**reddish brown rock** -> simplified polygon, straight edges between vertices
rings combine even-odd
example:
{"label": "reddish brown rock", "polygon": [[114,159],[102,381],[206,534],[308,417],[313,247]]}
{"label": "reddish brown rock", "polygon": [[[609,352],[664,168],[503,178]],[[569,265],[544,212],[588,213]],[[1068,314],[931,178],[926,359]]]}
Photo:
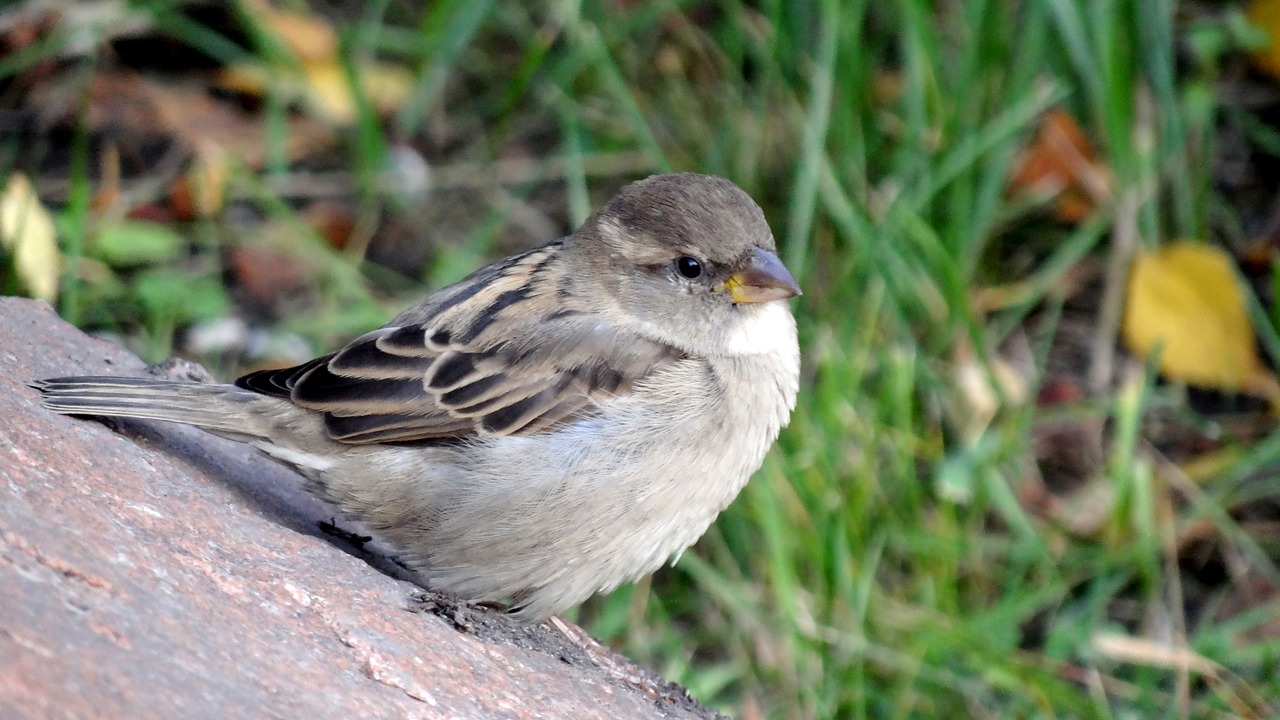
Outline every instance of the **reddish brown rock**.
{"label": "reddish brown rock", "polygon": [[498,612],[457,606],[404,580],[384,554],[351,546],[318,528],[334,511],[299,490],[299,477],[241,445],[183,427],[122,421],[113,429],[95,421],[58,416],[44,411],[26,381],[62,374],[141,374],[142,363],[117,346],[87,337],[62,321],[43,303],[0,297],[0,656],[0,704],[4,717],[133,717],[479,718],[500,717],[607,718],[696,717],[706,714],[679,692],[621,661],[603,670],[581,648],[543,626],[522,627]]}

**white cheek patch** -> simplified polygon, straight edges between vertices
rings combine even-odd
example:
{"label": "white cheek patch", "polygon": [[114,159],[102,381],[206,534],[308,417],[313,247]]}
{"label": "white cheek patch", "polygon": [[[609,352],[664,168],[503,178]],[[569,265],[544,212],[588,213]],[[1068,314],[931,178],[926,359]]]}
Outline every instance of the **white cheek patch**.
{"label": "white cheek patch", "polygon": [[726,348],[729,355],[746,355],[771,353],[796,346],[796,328],[795,321],[785,301],[773,301],[765,304],[749,317],[742,318],[740,322],[734,323],[727,336]]}

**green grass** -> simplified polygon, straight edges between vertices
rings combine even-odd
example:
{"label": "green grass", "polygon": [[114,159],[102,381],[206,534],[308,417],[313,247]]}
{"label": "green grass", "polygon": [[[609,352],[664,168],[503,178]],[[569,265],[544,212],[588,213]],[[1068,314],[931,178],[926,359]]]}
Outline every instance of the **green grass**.
{"label": "green grass", "polygon": [[[1217,112],[1210,67],[1179,68],[1176,51],[1185,34],[1171,2],[973,0],[949,3],[761,0],[754,2],[556,3],[534,10],[517,3],[445,0],[418,11],[393,2],[368,3],[358,19],[340,28],[347,58],[377,55],[413,67],[417,88],[395,116],[382,123],[365,104],[345,144],[364,213],[397,212],[376,185],[386,147],[441,117],[473,134],[463,161],[497,164],[502,148],[519,141],[561,164],[544,179],[564,184],[569,216],[576,223],[600,200],[600,169],[636,152],[650,171],[687,170],[726,174],[760,201],[805,295],[796,302],[804,359],[803,390],[791,423],[762,470],[696,548],[647,584],[591,602],[579,615],[596,634],[730,714],[826,718],[991,717],[1245,717],[1280,712],[1280,637],[1261,631],[1280,611],[1277,599],[1236,614],[1210,611],[1231,597],[1230,585],[1196,595],[1210,610],[1188,608],[1171,537],[1196,521],[1208,523],[1228,553],[1276,590],[1278,548],[1232,519],[1247,479],[1276,473],[1280,434],[1240,450],[1237,459],[1198,486],[1179,476],[1148,443],[1142,419],[1156,408],[1185,408],[1184,398],[1147,373],[1121,373],[1067,413],[1102,428],[1107,455],[1095,482],[1113,493],[1096,532],[1076,533],[1026,508],[1019,495],[1035,475],[1033,436],[1054,421],[1033,403],[1065,311],[1055,286],[1083,257],[1100,259],[1114,288],[1137,249],[1180,237],[1213,238],[1218,207],[1210,176]],[[1058,105],[1080,120],[1114,179],[1093,220],[1072,228],[1045,222],[1038,208],[1005,194],[1012,160],[1033,134],[1038,115]],[[259,176],[241,171],[236,185],[260,213],[296,229],[297,253],[322,266],[327,280],[315,307],[286,324],[323,350],[385,318],[411,291],[385,292],[386,273],[321,246]],[[999,408],[990,418],[973,413],[956,382],[957,367],[970,351],[990,381],[999,347],[1023,346],[1029,365],[1021,398],[996,390]],[[90,225],[84,136],[74,136],[65,251],[76,259]],[[1097,639],[1108,634],[1152,640],[1152,647],[1185,649],[1217,665],[1219,672],[1186,671],[1149,656],[1120,658]],[[244,53],[213,31],[168,13],[167,31],[221,59]],[[440,256],[479,260],[492,254],[504,217],[496,216]],[[988,314],[974,309],[973,289],[1017,281],[1029,288],[1020,300]],[[61,304],[68,316],[84,320],[89,292],[72,271]],[[138,325],[167,351],[175,322],[142,315]],[[1104,292],[1094,331],[1108,343],[1117,329]],[[201,223],[214,245],[238,243],[214,217]],[[267,132],[281,133],[285,102],[267,99]],[[422,273],[438,284],[468,269],[457,260]],[[21,68],[22,56],[0,62],[5,74]],[[518,199],[537,182],[507,188]],[[279,157],[266,175],[289,172]]]}

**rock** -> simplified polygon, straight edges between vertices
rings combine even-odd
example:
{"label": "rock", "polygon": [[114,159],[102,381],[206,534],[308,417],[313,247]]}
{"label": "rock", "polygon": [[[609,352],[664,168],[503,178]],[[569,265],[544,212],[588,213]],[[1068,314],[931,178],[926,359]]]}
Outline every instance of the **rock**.
{"label": "rock", "polygon": [[547,626],[520,626],[499,611],[463,606],[413,585],[385,551],[320,529],[337,513],[301,490],[300,477],[242,445],[181,426],[124,421],[101,422],[55,415],[42,409],[29,380],[74,374],[141,374],[143,364],[118,346],[86,336],[61,320],[44,303],[0,297],[0,531],[0,706],[5,717],[363,718],[510,717],[599,718],[706,717],[688,695],[603,649],[594,655]]}

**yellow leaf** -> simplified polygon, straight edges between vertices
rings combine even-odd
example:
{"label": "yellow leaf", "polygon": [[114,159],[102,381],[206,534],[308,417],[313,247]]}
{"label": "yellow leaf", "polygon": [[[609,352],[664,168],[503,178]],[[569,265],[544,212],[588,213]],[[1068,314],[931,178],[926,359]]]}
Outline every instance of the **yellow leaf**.
{"label": "yellow leaf", "polygon": [[[356,103],[346,71],[340,61],[338,36],[332,27],[321,18],[277,10],[264,0],[246,0],[245,6],[263,31],[272,37],[298,61],[297,65],[286,63],[280,67],[264,68],[248,65],[230,66],[220,71],[214,82],[219,88],[256,97],[265,94],[268,85],[292,98],[302,98],[318,116],[338,125],[352,125],[356,119]],[[358,89],[378,113],[386,115],[399,108],[413,88],[413,75],[402,67],[380,63],[364,63],[355,72]]]}
{"label": "yellow leaf", "polygon": [[335,62],[310,64],[305,66],[307,84],[306,93],[311,105],[324,117],[341,125],[351,125],[356,119],[355,101],[352,96],[347,74],[341,66]]}
{"label": "yellow leaf", "polygon": [[[324,117],[340,125],[352,125],[356,119],[356,105],[346,71],[336,62],[320,64],[307,64],[305,68],[308,83],[307,96],[312,106]],[[412,77],[404,68],[380,63],[373,63],[358,68],[356,79],[360,91],[377,113],[384,115],[391,113],[401,105],[411,92],[413,85]]]}
{"label": "yellow leaf", "polygon": [[1215,247],[1180,240],[1152,252],[1139,253],[1130,276],[1123,326],[1124,341],[1134,353],[1145,356],[1160,347],[1160,371],[1170,379],[1221,390],[1250,392],[1274,398],[1275,379],[1259,362],[1242,290],[1229,258]]}
{"label": "yellow leaf", "polygon": [[211,218],[224,206],[225,190],[228,184],[231,170],[231,158],[226,150],[215,144],[197,149],[195,161],[189,170],[186,178],[191,194],[193,208],[198,217]]}
{"label": "yellow leaf", "polygon": [[54,223],[48,212],[40,203],[28,179],[23,174],[13,173],[0,196],[0,246],[11,256],[16,275],[32,297],[52,303],[56,298],[60,273],[60,255],[57,247]]}
{"label": "yellow leaf", "polygon": [[[252,96],[263,96],[269,84],[291,98],[304,98],[315,116],[340,126],[349,126],[356,121],[356,105],[345,69],[336,60],[327,62],[306,63],[302,65],[303,75],[296,74],[292,68],[268,69],[251,65],[237,65],[224,68],[215,75],[214,84],[221,90]],[[387,115],[399,108],[413,90],[413,76],[402,67],[380,63],[372,63],[359,67],[355,77],[360,91],[378,114]]]}
{"label": "yellow leaf", "polygon": [[401,107],[414,88],[414,78],[404,67],[382,63],[370,63],[360,67],[357,79],[359,86],[371,105],[379,114],[388,115]]}
{"label": "yellow leaf", "polygon": [[249,63],[237,63],[221,67],[213,76],[211,85],[222,91],[254,97],[260,97],[265,95],[269,80],[268,74],[264,68],[258,65]]}
{"label": "yellow leaf", "polygon": [[268,30],[302,62],[331,62],[337,59],[338,37],[333,28],[322,18],[278,10],[263,0],[255,0],[247,3],[246,7],[264,29]]}

